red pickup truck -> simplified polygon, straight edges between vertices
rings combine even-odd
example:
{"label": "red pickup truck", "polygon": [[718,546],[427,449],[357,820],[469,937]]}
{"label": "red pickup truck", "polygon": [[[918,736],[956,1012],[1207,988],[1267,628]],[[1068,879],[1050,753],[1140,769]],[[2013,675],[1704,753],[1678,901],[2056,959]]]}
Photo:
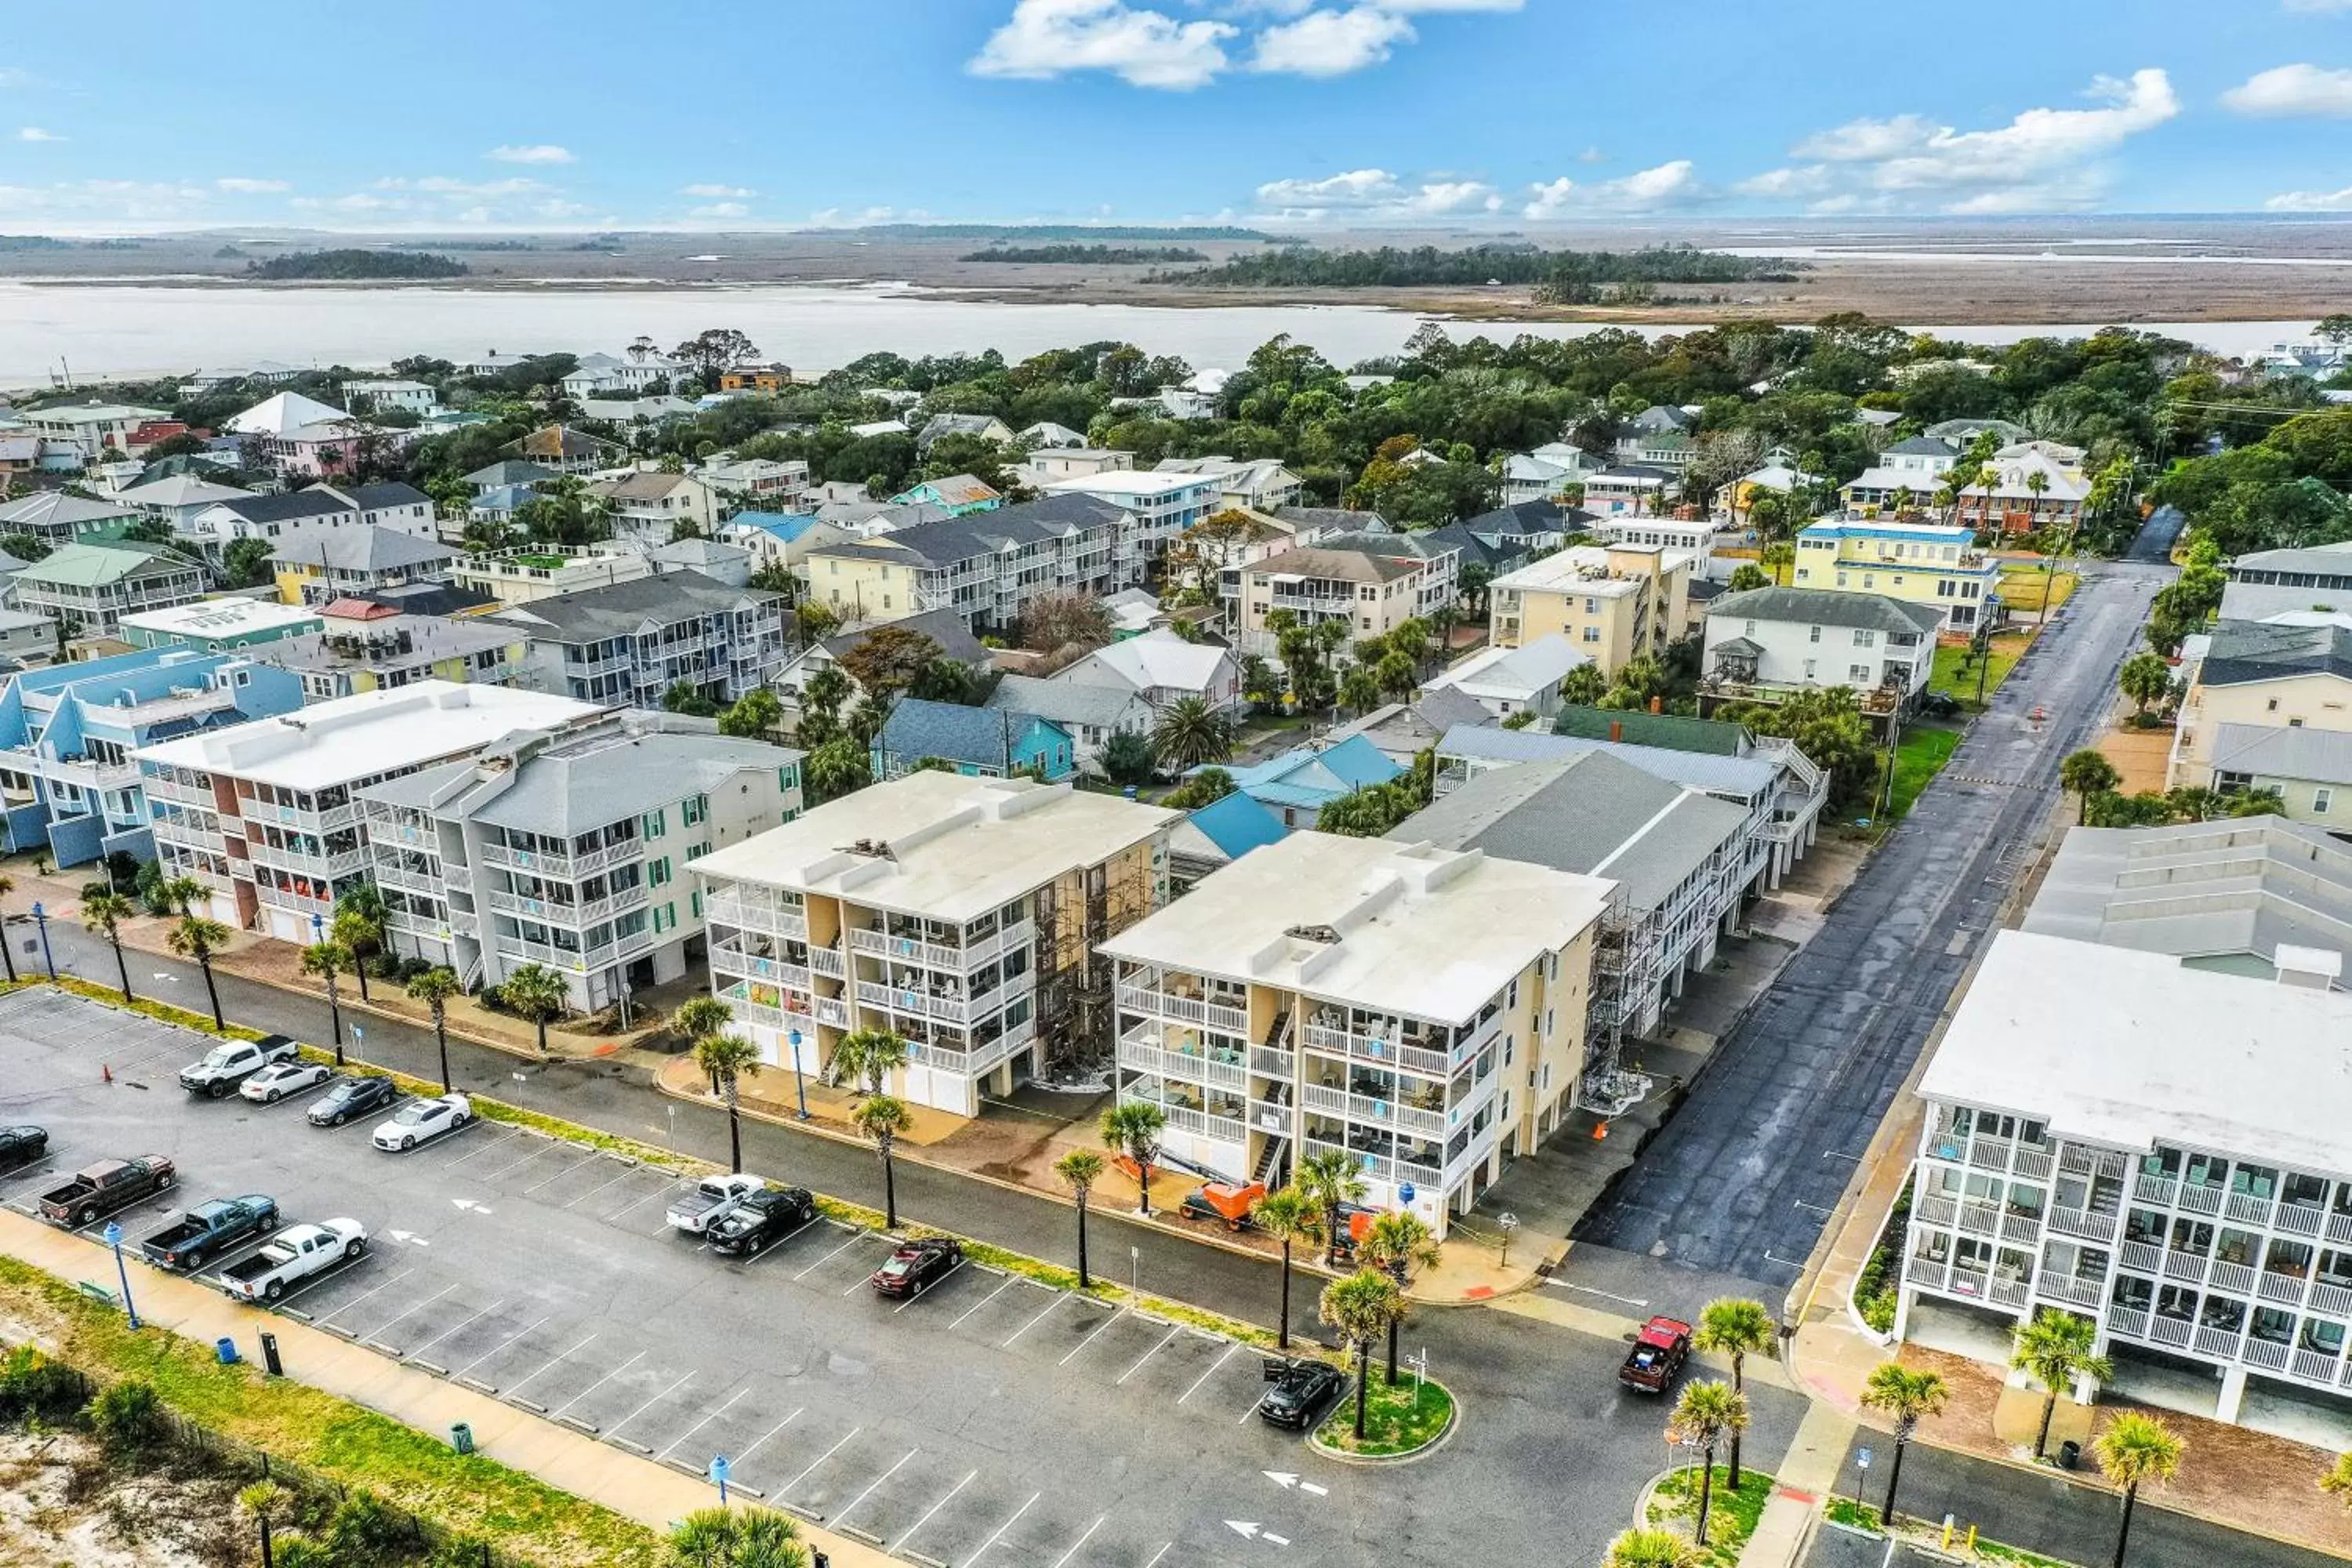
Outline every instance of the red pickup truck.
{"label": "red pickup truck", "polygon": [[152,1155],[135,1159],[104,1161],[80,1170],[71,1181],[41,1195],[38,1209],[45,1219],[79,1227],[171,1187],[176,1179],[173,1163],[165,1156]]}
{"label": "red pickup truck", "polygon": [[1692,1325],[1664,1316],[1654,1316],[1641,1329],[1619,1374],[1621,1383],[1643,1392],[1664,1393],[1679,1373],[1691,1350]]}

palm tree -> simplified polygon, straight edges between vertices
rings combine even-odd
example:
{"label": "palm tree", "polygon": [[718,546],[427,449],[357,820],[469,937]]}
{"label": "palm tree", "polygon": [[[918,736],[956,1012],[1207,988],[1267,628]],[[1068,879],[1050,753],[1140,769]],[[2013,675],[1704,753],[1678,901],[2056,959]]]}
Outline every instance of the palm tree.
{"label": "palm tree", "polygon": [[1341,675],[1339,684],[1339,695],[1341,705],[1360,715],[1378,706],[1381,694],[1379,679],[1370,669],[1360,664],[1351,666]]}
{"label": "palm tree", "polygon": [[207,899],[210,894],[206,885],[193,876],[184,875],[164,880],[158,890],[164,901],[173,910],[184,915],[190,913],[197,903]]}
{"label": "palm tree", "polygon": [[138,907],[130,898],[110,889],[90,895],[83,900],[83,923],[89,931],[101,935],[109,942],[117,963],[121,991],[126,1004],[133,1001],[121,942],[121,921],[137,914]]}
{"label": "palm tree", "polygon": [[1332,1149],[1310,1152],[1299,1162],[1294,1179],[1297,1188],[1321,1209],[1323,1215],[1327,1265],[1336,1267],[1341,1237],[1341,1208],[1360,1199],[1368,1190],[1356,1157],[1343,1150]]}
{"label": "palm tree", "polygon": [[1405,1310],[1401,1291],[1389,1275],[1367,1267],[1324,1288],[1319,1303],[1319,1320],[1338,1331],[1357,1357],[1357,1381],[1354,1433],[1360,1443],[1365,1435],[1371,1350]]}
{"label": "palm tree", "polygon": [[462,984],[454,970],[440,964],[416,976],[405,986],[406,995],[427,1005],[435,1033],[439,1057],[441,1080],[445,1095],[453,1091],[447,1053],[446,1010],[448,1000],[462,992]]}
{"label": "palm tree", "polygon": [[331,1013],[332,1040],[338,1067],[343,1065],[343,1042],[340,1011],[338,977],[353,961],[349,948],[331,940],[310,944],[302,951],[301,972],[321,977]]}
{"label": "palm tree", "polygon": [[2161,656],[2150,650],[2145,650],[2125,660],[2118,672],[2118,685],[2124,695],[2134,700],[2137,713],[2144,715],[2149,706],[2164,698],[2171,689],[2172,675],[2170,667]]}
{"label": "palm tree", "polygon": [[880,1094],[885,1090],[890,1073],[905,1066],[908,1058],[908,1042],[888,1029],[858,1029],[844,1036],[836,1044],[829,1066],[831,1080],[836,1084],[848,1080],[855,1089],[862,1083],[865,1094]]}
{"label": "palm tree", "polygon": [[2063,788],[2078,796],[2078,826],[2086,823],[2089,802],[2093,796],[2113,791],[2121,781],[2121,775],[2112,763],[2096,750],[2085,748],[2069,754],[2062,763],[2059,776]]}
{"label": "palm tree", "polygon": [[1069,1152],[1054,1164],[1054,1172],[1072,1191],[1076,1210],[1078,1237],[1077,1259],[1080,1290],[1088,1290],[1091,1287],[1088,1267],[1087,1224],[1088,1200],[1091,1188],[1107,1165],[1103,1156],[1090,1150],[1076,1149]]}
{"label": "palm tree", "polygon": [[1602,1568],[1694,1568],[1702,1559],[1693,1543],[1669,1530],[1640,1528],[1622,1532],[1609,1545]]}
{"label": "palm tree", "polygon": [[2095,1352],[2096,1329],[2092,1320],[2055,1309],[2043,1309],[2030,1321],[2015,1329],[2011,1368],[2027,1373],[2045,1386],[2046,1395],[2033,1453],[2037,1459],[2043,1457],[2060,1389],[2082,1376],[2104,1382],[2114,1374],[2110,1360]]}
{"label": "palm tree", "polygon": [[2038,468],[2026,474],[2025,487],[2031,494],[2029,532],[2038,530],[2039,509],[2042,497],[2050,488],[2050,479],[2046,473]]}
{"label": "palm tree", "polygon": [[1387,1270],[1399,1286],[1401,1310],[1390,1323],[1387,1341],[1386,1384],[1394,1388],[1398,1379],[1398,1335],[1407,1308],[1402,1292],[1409,1285],[1412,1268],[1434,1265],[1441,1258],[1433,1232],[1419,1216],[1407,1210],[1391,1210],[1378,1215],[1369,1225],[1360,1255],[1370,1265]]}
{"label": "palm tree", "polygon": [[761,1060],[757,1044],[740,1034],[724,1031],[704,1036],[695,1043],[694,1056],[697,1065],[718,1082],[729,1116],[730,1142],[730,1172],[742,1172],[740,1117],[740,1082],[742,1073],[758,1071]]}
{"label": "palm tree", "polygon": [[166,931],[166,944],[173,954],[196,963],[204,978],[216,1029],[225,1029],[226,1026],[211,965],[213,955],[229,942],[233,934],[229,927],[218,921],[191,913],[184,915]]}
{"label": "palm tree", "polygon": [[1705,1547],[1711,1503],[1713,1461],[1717,1445],[1747,1426],[1750,1417],[1744,1394],[1719,1380],[1704,1380],[1687,1384],[1681,1391],[1666,1430],[1668,1440],[1697,1447],[1701,1452],[1701,1489],[1695,1533],[1696,1543]]}
{"label": "palm tree", "polygon": [[1105,1110],[1100,1125],[1100,1139],[1106,1147],[1118,1151],[1135,1162],[1138,1168],[1141,1215],[1150,1216],[1149,1184],[1168,1117],[1160,1106],[1146,1102],[1129,1101]]}
{"label": "palm tree", "polygon": [[665,1547],[665,1568],[806,1568],[810,1559],[805,1547],[799,1542],[796,1522],[788,1515],[772,1510],[711,1507],[691,1512],[673,1527]]}
{"label": "palm tree", "polygon": [[328,927],[329,939],[351,953],[352,971],[358,981],[362,1003],[371,1002],[366,966],[367,954],[380,943],[383,929],[380,922],[356,909],[339,907]]}
{"label": "palm tree", "polygon": [[[6,940],[5,928],[5,915],[0,913],[0,963],[5,963],[7,981],[12,985],[17,983],[19,978],[15,968],[12,952]],[[0,874],[0,900],[15,891],[16,886],[14,878]]]}
{"label": "palm tree", "polygon": [[1165,770],[1180,773],[1193,766],[1226,761],[1232,752],[1236,734],[1231,719],[1200,696],[1190,695],[1177,699],[1160,716],[1150,737],[1155,758]]}
{"label": "palm tree", "polygon": [[2138,1489],[2145,1481],[2167,1482],[2178,1472],[2185,1449],[2185,1442],[2160,1420],[2151,1416],[2126,1411],[2116,1415],[2094,1444],[2094,1452],[2106,1479],[2123,1491],[2123,1506],[2112,1568],[2123,1568],[2130,1525]]}
{"label": "palm tree", "polygon": [[[1732,1388],[1744,1395],[1744,1363],[1747,1354],[1767,1352],[1777,1342],[1777,1324],[1762,1303],[1748,1299],[1725,1298],[1710,1302],[1702,1310],[1693,1342],[1700,1350],[1729,1355],[1732,1366]],[[1729,1450],[1728,1484],[1736,1492],[1740,1483],[1741,1430],[1734,1428]]]}
{"label": "palm tree", "polygon": [[1790,542],[1783,540],[1764,544],[1759,551],[1759,562],[1774,574],[1775,582],[1786,586],[1788,568],[1794,563],[1794,545]]}
{"label": "palm tree", "polygon": [[860,1133],[873,1142],[883,1164],[886,1189],[886,1228],[895,1230],[898,1223],[895,1207],[895,1177],[893,1153],[897,1138],[910,1129],[914,1121],[907,1106],[897,1098],[877,1092],[866,1097],[852,1114],[852,1121]]}
{"label": "palm tree", "polygon": [[1279,1241],[1281,1247],[1281,1289],[1277,1349],[1289,1349],[1291,1274],[1294,1242],[1315,1239],[1320,1233],[1321,1215],[1316,1202],[1293,1183],[1267,1194],[1253,1205],[1250,1215],[1258,1231]]}
{"label": "palm tree", "polygon": [[2352,1453],[2339,1455],[2333,1465],[2321,1478],[2318,1483],[2321,1490],[2352,1507]]}
{"label": "palm tree", "polygon": [[542,1058],[548,1054],[547,1026],[551,1018],[562,1016],[568,999],[568,990],[562,978],[552,970],[530,962],[517,967],[498,989],[505,1005],[537,1026],[537,1052]]}
{"label": "palm tree", "polygon": [[1896,1516],[1895,1509],[1904,1453],[1922,1417],[1941,1413],[1948,1394],[1943,1381],[1932,1372],[1913,1372],[1892,1361],[1875,1368],[1867,1380],[1861,1404],[1889,1415],[1895,1421],[1894,1444],[1886,1496],[1880,1517],[1891,1527]]}

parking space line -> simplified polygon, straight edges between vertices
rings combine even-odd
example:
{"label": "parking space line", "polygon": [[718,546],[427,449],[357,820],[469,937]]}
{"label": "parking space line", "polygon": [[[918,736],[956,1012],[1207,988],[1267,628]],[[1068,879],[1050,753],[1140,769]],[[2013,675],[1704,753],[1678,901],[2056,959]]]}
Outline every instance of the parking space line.
{"label": "parking space line", "polygon": [[605,1181],[575,1195],[559,1206],[568,1208],[573,1204],[626,1178],[635,1167],[630,1167],[622,1170]]}
{"label": "parking space line", "polygon": [[793,1277],[797,1281],[843,1251],[856,1244],[862,1237],[863,1232],[854,1233],[839,1246],[801,1270]]}
{"label": "parking space line", "polygon": [[523,1135],[520,1129],[509,1131],[503,1137],[478,1143],[477,1148],[448,1163],[451,1167],[462,1163],[493,1149],[499,1147]]}
{"label": "parking space line", "polygon": [[1122,1384],[1155,1355],[1177,1336],[1181,1329],[1172,1326],[1165,1337],[1139,1357],[1117,1382]]}
{"label": "parking space line", "polygon": [[1155,1568],[1172,1547],[1172,1541],[1164,1543],[1154,1554],[1144,1566],[1144,1568]]}
{"label": "parking space line", "polygon": [[1077,1553],[1108,1517],[1105,1515],[1097,1518],[1063,1556],[1054,1564],[1052,1568],[1064,1568]]}
{"label": "parking space line", "polygon": [[745,1448],[734,1458],[733,1463],[737,1468],[747,1462],[751,1456],[796,1419],[804,1411],[803,1407],[798,1407],[766,1433]]}
{"label": "parking space line", "polygon": [[508,1386],[506,1393],[510,1396],[517,1393],[521,1386],[555,1366],[562,1363],[594,1341],[598,1336],[593,1332],[569,1350],[560,1352],[529,1374]]}
{"label": "parking space line", "polygon": [[1013,1525],[1018,1521],[1043,1494],[1036,1491],[979,1548],[963,1563],[960,1568],[971,1568]]}
{"label": "parking space line", "polygon": [[1055,1310],[1062,1302],[1065,1298],[1056,1292],[1045,1308],[1026,1322],[1004,1342],[1004,1348],[1008,1348],[1045,1316]]}
{"label": "parking space line", "polygon": [[901,1458],[875,1479],[851,1501],[833,1516],[832,1523],[837,1528],[841,1521],[867,1498],[870,1494],[915,1457],[919,1450],[910,1448]]}
{"label": "parking space line", "polygon": [[616,1223],[625,1215],[650,1202],[666,1197],[671,1190],[670,1184],[665,1183],[657,1186],[655,1192],[636,1199],[608,1215],[602,1216],[605,1223]]}
{"label": "parking space line", "polygon": [[902,1312],[923,1297],[944,1284],[965,1267],[965,1261],[961,1259],[947,1273],[919,1289],[907,1300],[893,1310],[893,1315]]}
{"label": "parking space line", "polygon": [[413,1273],[413,1269],[404,1268],[372,1289],[334,1309],[320,1321],[323,1323],[332,1320]]}
{"label": "parking space line", "polygon": [[1237,1420],[1235,1425],[1245,1425],[1256,1415],[1264,1395],[1262,1392],[1255,1394]]}
{"label": "parking space line", "polygon": [[563,1405],[548,1413],[551,1419],[560,1415],[586,1395],[643,1358],[645,1352],[641,1350],[582,1390]]}
{"label": "parking space line", "polygon": [[656,1458],[665,1458],[698,1433],[751,1390],[748,1383],[726,1401],[708,1414],[661,1451]]}
{"label": "parking space line", "polygon": [[528,1163],[548,1151],[549,1143],[544,1142],[520,1159],[478,1177],[485,1182],[494,1181],[508,1173]]}
{"label": "parking space line", "polygon": [[525,1189],[526,1194],[535,1193],[551,1183],[571,1173],[596,1161],[598,1156],[593,1150],[585,1152],[585,1158],[568,1165]]}
{"label": "parking space line", "polygon": [[607,1430],[607,1434],[616,1433],[663,1399],[692,1380],[694,1373],[689,1372],[675,1383],[653,1396]]}
{"label": "parking space line", "polygon": [[1121,1311],[1115,1310],[1106,1316],[1105,1320],[1070,1352],[1066,1354],[1057,1364],[1066,1365],[1121,1317]]}
{"label": "parking space line", "polygon": [[363,1337],[370,1339],[377,1338],[395,1324],[455,1290],[458,1285],[454,1282],[433,1295],[415,1304]]}
{"label": "parking space line", "polygon": [[544,1317],[500,1341],[489,1350],[453,1372],[453,1377],[464,1373],[551,1321],[549,1317]]}
{"label": "parking space line", "polygon": [[1195,1381],[1180,1398],[1177,1403],[1181,1406],[1210,1379],[1239,1346],[1238,1342],[1228,1345],[1227,1349]]}
{"label": "parking space line", "polygon": [[862,1426],[853,1428],[803,1469],[778,1489],[778,1497],[787,1497],[791,1489],[805,1479],[840,1449],[861,1433],[863,1429]]}
{"label": "parking space line", "polygon": [[411,1354],[423,1351],[500,1309],[507,1303],[501,1300],[491,1307],[477,1313],[457,1325],[417,1346]]}
{"label": "parking space line", "polygon": [[980,1472],[975,1469],[969,1473],[929,1509],[905,1531],[898,1538],[897,1544],[898,1549],[902,1554],[914,1535],[935,1515],[957,1496]]}
{"label": "parking space line", "polygon": [[967,1310],[950,1324],[950,1328],[959,1326],[976,1312],[994,1300],[1015,1282],[1015,1277],[1008,1274],[998,1287],[981,1300]]}

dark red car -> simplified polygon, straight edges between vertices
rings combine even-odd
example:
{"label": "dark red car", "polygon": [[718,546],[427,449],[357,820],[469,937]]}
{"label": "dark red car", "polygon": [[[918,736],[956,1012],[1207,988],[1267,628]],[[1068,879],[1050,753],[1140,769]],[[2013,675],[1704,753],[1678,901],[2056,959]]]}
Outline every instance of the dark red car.
{"label": "dark red car", "polygon": [[963,1260],[961,1243],[951,1238],[931,1237],[902,1244],[886,1263],[870,1276],[869,1282],[876,1294],[886,1297],[914,1297],[953,1270]]}
{"label": "dark red car", "polygon": [[1655,1315],[1642,1328],[1620,1372],[1620,1382],[1643,1392],[1664,1393],[1680,1372],[1691,1350],[1692,1327],[1687,1322]]}

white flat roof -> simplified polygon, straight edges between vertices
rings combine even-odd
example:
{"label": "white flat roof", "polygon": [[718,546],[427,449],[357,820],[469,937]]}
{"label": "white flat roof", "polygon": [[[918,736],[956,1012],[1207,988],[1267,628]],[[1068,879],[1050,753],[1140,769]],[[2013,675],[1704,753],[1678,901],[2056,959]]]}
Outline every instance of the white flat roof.
{"label": "white flat roof", "polygon": [[[1694,564],[1703,552],[1656,545],[1620,544],[1571,546],[1492,580],[1490,587],[1611,596],[1632,593],[1647,578],[1604,576],[1611,553],[1655,553],[1659,558],[1659,570],[1665,574]],[[1609,521],[1626,525],[1633,520],[1621,518]]]}
{"label": "white flat roof", "polygon": [[509,688],[427,680],[322,702],[297,711],[141,749],[133,754],[140,761],[183,767],[298,790],[314,790],[473,752],[519,731],[568,728],[604,710],[597,704]]}
{"label": "white flat roof", "polygon": [[1920,1082],[1922,1096],[2044,1119],[2059,1136],[2140,1152],[2160,1143],[2251,1156],[2317,1173],[2352,1176],[2352,994],[2187,967],[2167,955],[2015,931],[1999,932]]}
{"label": "white flat roof", "polygon": [[714,880],[734,880],[842,898],[855,903],[947,921],[965,921],[1000,907],[1074,869],[1097,865],[1166,829],[1181,813],[1059,785],[926,771],[867,787],[810,811],[788,823],[689,862],[688,868]]}
{"label": "white flat roof", "polygon": [[316,610],[269,601],[234,597],[198,601],[164,609],[126,615],[120,618],[122,626],[166,637],[208,637],[278,628],[320,626],[323,621]]}
{"label": "white flat roof", "polygon": [[1050,480],[1039,488],[1048,491],[1133,497],[1154,497],[1190,488],[1216,488],[1221,476],[1214,474],[1176,473],[1127,469],[1107,469],[1097,473]]}
{"label": "white flat roof", "polygon": [[[1316,996],[1437,1022],[1464,1023],[1538,956],[1565,948],[1601,916],[1612,881],[1514,861],[1393,842],[1303,831],[1257,849],[1206,878],[1187,895],[1098,947],[1112,957],[1304,992]],[[1317,926],[1337,932],[1336,942],[1292,934]]]}

